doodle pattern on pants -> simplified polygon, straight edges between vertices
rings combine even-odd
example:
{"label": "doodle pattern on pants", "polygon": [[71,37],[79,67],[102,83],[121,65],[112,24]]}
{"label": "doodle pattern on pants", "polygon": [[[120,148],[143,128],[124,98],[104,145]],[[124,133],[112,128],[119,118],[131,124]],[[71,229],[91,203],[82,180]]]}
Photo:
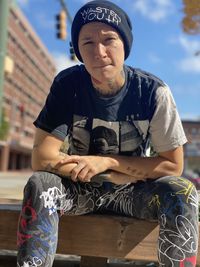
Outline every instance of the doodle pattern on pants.
{"label": "doodle pattern on pants", "polygon": [[87,183],[73,182],[69,179],[63,178],[53,174],[42,172],[36,172],[29,180],[25,189],[24,202],[19,223],[18,246],[19,244],[18,257],[18,267],[24,267],[23,264],[29,264],[30,266],[52,267],[57,245],[59,216],[65,213],[69,215],[79,215],[94,212],[118,214],[124,216],[129,216],[144,219],[158,220],[160,227],[158,242],[158,258],[160,266],[167,267],[188,267],[195,266],[197,253],[198,231],[198,201],[197,192],[192,184],[187,180],[181,177],[174,177],[170,176],[144,182],[139,182],[135,184],[117,185],[109,184],[109,188],[106,184],[98,185],[94,183]]}

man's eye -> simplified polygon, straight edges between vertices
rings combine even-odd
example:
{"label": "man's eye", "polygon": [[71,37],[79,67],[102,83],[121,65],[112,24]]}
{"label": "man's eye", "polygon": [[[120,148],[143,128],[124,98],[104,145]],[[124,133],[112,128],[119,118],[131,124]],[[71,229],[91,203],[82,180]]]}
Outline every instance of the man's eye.
{"label": "man's eye", "polygon": [[87,45],[92,44],[92,41],[86,41],[88,42],[84,42],[83,45]]}
{"label": "man's eye", "polygon": [[108,37],[110,38],[106,38],[106,40],[104,41],[109,42],[116,40],[114,37]]}

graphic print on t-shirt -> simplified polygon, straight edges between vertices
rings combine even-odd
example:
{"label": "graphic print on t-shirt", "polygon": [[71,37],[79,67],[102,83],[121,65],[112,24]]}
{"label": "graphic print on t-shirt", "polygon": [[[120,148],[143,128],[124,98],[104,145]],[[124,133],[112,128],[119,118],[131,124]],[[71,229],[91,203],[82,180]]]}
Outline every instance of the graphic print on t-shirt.
{"label": "graphic print on t-shirt", "polygon": [[117,122],[119,121],[112,122],[106,121],[99,119],[90,119],[86,117],[82,116],[74,115],[73,120],[73,124],[69,136],[69,154],[86,155],[94,155],[101,154],[103,155],[108,154],[141,155],[142,151],[142,143],[143,141],[142,136],[137,129],[132,121],[127,121]]}
{"label": "graphic print on t-shirt", "polygon": [[97,119],[93,119],[92,126],[92,128],[90,136],[90,148],[89,152],[94,155],[99,154],[118,154],[119,152],[119,122],[108,122],[103,120]]}

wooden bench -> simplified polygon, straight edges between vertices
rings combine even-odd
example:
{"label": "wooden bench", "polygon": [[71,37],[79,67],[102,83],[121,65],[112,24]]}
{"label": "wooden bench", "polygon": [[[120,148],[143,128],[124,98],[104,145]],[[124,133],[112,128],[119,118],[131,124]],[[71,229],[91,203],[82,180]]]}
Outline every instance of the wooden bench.
{"label": "wooden bench", "polygon": [[[72,216],[67,216],[63,215],[60,221],[59,232],[59,239],[57,253],[61,254],[78,255],[82,256],[81,257],[80,267],[103,267],[107,266],[107,258],[113,258],[148,261],[157,261],[156,248],[158,233],[158,227],[157,223],[123,217],[107,215],[96,215]],[[21,206],[21,201],[0,199],[0,249],[16,250],[16,235],[19,213]],[[197,262],[200,267],[200,247],[199,245]]]}

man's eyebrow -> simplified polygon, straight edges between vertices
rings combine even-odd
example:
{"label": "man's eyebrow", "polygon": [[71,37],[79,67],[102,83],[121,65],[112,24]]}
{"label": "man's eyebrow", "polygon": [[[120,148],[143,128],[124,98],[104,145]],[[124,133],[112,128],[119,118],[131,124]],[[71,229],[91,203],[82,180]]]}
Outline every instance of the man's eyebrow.
{"label": "man's eyebrow", "polygon": [[83,41],[89,41],[93,38],[92,37],[86,36],[85,37],[81,37],[80,40]]}
{"label": "man's eyebrow", "polygon": [[[119,35],[115,32],[111,31],[106,31],[108,32],[102,32],[102,35],[105,36],[115,36]],[[84,36],[79,39],[82,41],[88,41],[92,39],[94,37],[92,36]]]}
{"label": "man's eyebrow", "polygon": [[105,31],[107,32],[102,32],[101,34],[106,36],[107,35],[116,35],[118,34],[114,31]]}

